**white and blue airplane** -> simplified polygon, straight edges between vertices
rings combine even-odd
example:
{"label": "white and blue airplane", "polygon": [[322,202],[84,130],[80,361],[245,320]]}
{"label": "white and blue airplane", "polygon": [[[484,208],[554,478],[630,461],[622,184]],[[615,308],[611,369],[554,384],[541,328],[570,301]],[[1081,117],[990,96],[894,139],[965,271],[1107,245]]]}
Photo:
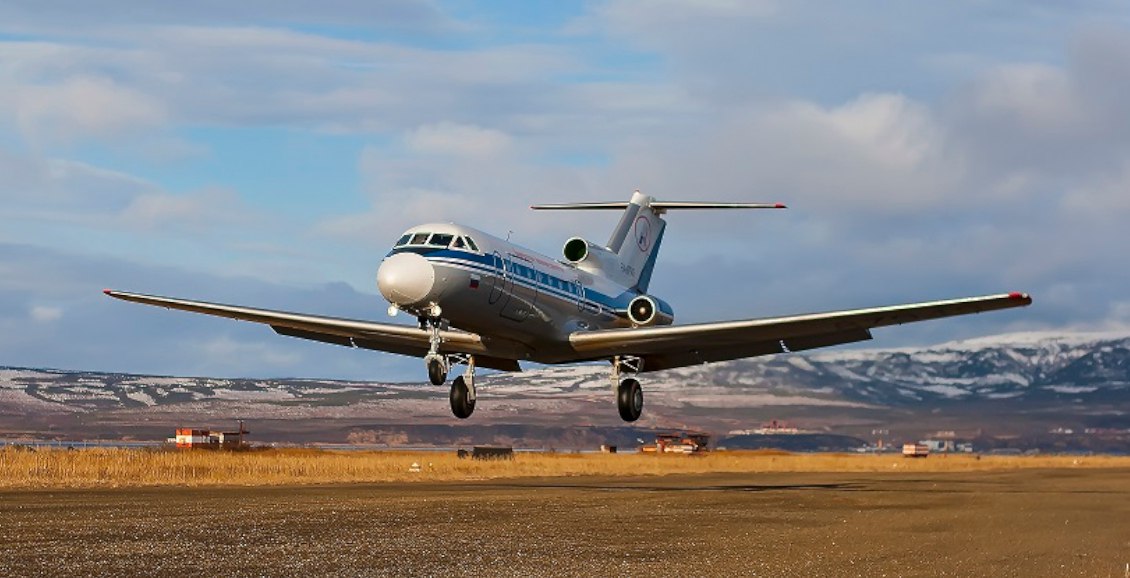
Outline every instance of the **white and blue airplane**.
{"label": "white and blue airplane", "polygon": [[463,364],[467,369],[450,384],[450,405],[455,417],[468,418],[476,406],[475,367],[520,372],[520,361],[548,364],[608,361],[619,414],[628,423],[640,418],[644,398],[636,374],[705,363],[796,351],[869,340],[872,328],[1030,305],[1030,295],[1017,292],[933,302],[756,319],[675,325],[672,306],[647,292],[666,225],[662,216],[669,211],[700,209],[784,209],[782,204],[684,202],[659,201],[637,191],[628,202],[561,204],[530,207],[539,210],[623,210],[622,215],[608,242],[602,246],[576,236],[565,242],[562,260],[553,259],[473,228],[450,223],[423,224],[405,231],[379,266],[376,283],[394,316],[399,310],[417,317],[415,326],[294,313],[105,290],[106,295],[129,301],[265,324],[281,335],[423,358],[432,385],[444,385],[452,365]]}

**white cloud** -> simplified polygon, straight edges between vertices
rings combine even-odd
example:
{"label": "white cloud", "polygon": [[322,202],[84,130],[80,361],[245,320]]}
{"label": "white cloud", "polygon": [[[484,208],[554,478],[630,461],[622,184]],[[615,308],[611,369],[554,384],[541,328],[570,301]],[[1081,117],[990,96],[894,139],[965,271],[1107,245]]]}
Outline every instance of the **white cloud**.
{"label": "white cloud", "polygon": [[58,214],[77,214],[119,210],[136,196],[158,191],[156,184],[125,173],[71,160],[16,153],[0,146],[0,172],[5,176],[0,183],[0,200],[4,201],[7,210],[16,215],[32,211],[43,211]]}
{"label": "white cloud", "polygon": [[58,143],[69,144],[81,138],[105,138],[113,140],[164,126],[167,116],[162,103],[153,97],[108,78],[93,76],[76,76],[51,84],[26,84],[13,86],[9,83],[4,96],[0,96],[0,106],[14,121],[25,138],[34,144]]}
{"label": "white cloud", "polygon": [[228,189],[208,188],[190,194],[176,195],[163,192],[141,195],[134,198],[121,212],[118,216],[120,224],[128,227],[143,230],[190,230],[211,229],[236,224],[246,223],[252,219],[250,212],[243,204],[236,193]]}
{"label": "white cloud", "polygon": [[443,122],[421,126],[409,132],[405,139],[408,148],[415,152],[430,154],[443,154],[467,157],[484,157],[495,156],[506,151],[511,146],[511,138],[502,131],[448,122]]}
{"label": "white cloud", "polygon": [[[0,240],[101,250],[100,235],[115,235],[113,249],[134,258],[208,268],[218,261],[273,279],[276,271],[324,272],[325,254],[307,243],[331,236],[342,254],[362,261],[368,287],[374,262],[400,231],[419,222],[452,220],[479,226],[549,253],[573,233],[603,241],[615,214],[531,214],[531,202],[625,199],[635,187],[663,198],[785,201],[792,207],[784,213],[674,214],[656,281],[679,307],[716,307],[719,315],[859,305],[1014,288],[1035,292],[1038,303],[1023,318],[1052,323],[1106,316],[1130,279],[1110,263],[1121,263],[1130,176],[1130,42],[1124,26],[1080,27],[1071,10],[1041,6],[1003,9],[976,2],[907,7],[868,2],[843,6],[802,2],[610,2],[587,5],[589,13],[573,27],[511,31],[481,20],[471,27],[452,22],[431,3],[283,9],[253,0],[221,11],[206,3],[132,12],[84,5],[53,13],[19,1],[0,6],[0,63],[0,130],[17,151],[47,145],[44,153],[0,151],[6,221]],[[271,214],[273,200],[241,200],[228,175],[272,165],[235,166],[219,156],[201,164],[221,182],[205,186],[181,164],[168,172],[136,155],[157,139],[216,132],[288,143],[328,142],[327,157],[356,159],[357,177],[333,197],[287,198],[283,204],[311,209],[290,226],[261,227],[254,214]],[[701,289],[684,283],[723,259],[730,270],[702,305]],[[73,157],[97,147],[100,161],[61,160],[55,144],[72,145]],[[312,171],[342,171],[314,153],[303,159]],[[734,286],[751,288],[757,302],[734,303]],[[323,22],[348,23],[350,34],[340,36]],[[11,317],[27,321],[23,300]],[[367,11],[388,9],[388,24]],[[276,249],[302,244],[301,255]]]}
{"label": "white cloud", "polygon": [[1078,99],[1070,79],[1063,69],[1045,64],[1012,64],[998,67],[983,74],[982,79],[974,88],[972,113],[979,116],[992,117],[1002,117],[1012,120],[1016,125],[1040,132],[1049,131],[1062,131],[1078,125],[1085,111],[1078,107]]}
{"label": "white cloud", "polygon": [[146,25],[177,23],[190,23],[208,25],[225,25],[264,22],[293,22],[343,24],[353,26],[363,22],[368,27],[384,30],[405,30],[420,33],[434,33],[449,32],[460,27],[458,23],[445,16],[433,0],[384,0],[380,2],[357,2],[350,0],[323,0],[315,6],[299,0],[247,0],[234,4],[221,0],[204,0],[159,6],[128,0],[110,0],[96,5],[80,1],[61,1],[55,9],[46,10],[35,0],[13,0],[0,5],[0,21],[15,29],[73,35],[79,29],[120,28],[123,24]]}
{"label": "white cloud", "polygon": [[41,323],[49,323],[57,321],[63,317],[63,311],[62,307],[37,305],[31,307],[29,311],[29,315],[34,322]]}

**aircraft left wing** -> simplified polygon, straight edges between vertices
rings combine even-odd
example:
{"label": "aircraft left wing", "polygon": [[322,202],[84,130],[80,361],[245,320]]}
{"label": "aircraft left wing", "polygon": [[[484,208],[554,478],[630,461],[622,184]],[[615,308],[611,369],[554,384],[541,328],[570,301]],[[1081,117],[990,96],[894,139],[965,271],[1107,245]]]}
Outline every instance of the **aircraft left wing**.
{"label": "aircraft left wing", "polygon": [[575,332],[570,335],[570,344],[580,360],[604,359],[619,355],[630,355],[644,359],[643,371],[652,371],[755,356],[811,349],[872,339],[870,329],[874,328],[1029,305],[1032,301],[1028,294],[1015,293],[883,307],[749,320],[655,327],[614,329]]}
{"label": "aircraft left wing", "polygon": [[[278,334],[340,345],[421,357],[428,353],[430,332],[417,327],[254,308],[108,290],[103,291],[108,296],[127,301],[269,325]],[[507,371],[520,371],[514,344],[485,339],[480,335],[463,331],[441,330],[441,353],[462,353],[475,355],[476,365]]]}

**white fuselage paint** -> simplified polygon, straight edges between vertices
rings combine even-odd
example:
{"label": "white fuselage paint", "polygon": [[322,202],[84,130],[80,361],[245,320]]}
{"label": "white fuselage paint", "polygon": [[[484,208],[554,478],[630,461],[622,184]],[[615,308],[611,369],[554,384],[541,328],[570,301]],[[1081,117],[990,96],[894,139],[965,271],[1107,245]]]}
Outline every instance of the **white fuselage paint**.
{"label": "white fuselage paint", "polygon": [[[629,302],[641,293],[609,280],[606,276],[559,261],[473,228],[449,223],[420,225],[409,230],[406,235],[420,232],[470,238],[478,250],[416,244],[398,245],[383,260],[377,275],[378,287],[385,298],[398,308],[416,315],[426,315],[430,307],[439,306],[441,318],[457,328],[490,337],[492,348],[513,350],[516,358],[546,363],[577,359],[567,336],[578,331],[633,326],[626,313]],[[669,306],[657,299],[668,315],[673,316]]]}

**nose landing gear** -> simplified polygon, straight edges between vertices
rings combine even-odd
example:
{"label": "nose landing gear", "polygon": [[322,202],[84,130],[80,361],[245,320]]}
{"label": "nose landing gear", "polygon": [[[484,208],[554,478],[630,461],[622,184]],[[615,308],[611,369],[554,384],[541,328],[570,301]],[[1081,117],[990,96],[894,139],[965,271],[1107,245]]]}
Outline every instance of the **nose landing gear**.
{"label": "nose landing gear", "polygon": [[476,392],[474,382],[475,364],[473,355],[455,353],[451,354],[440,354],[439,350],[442,340],[440,333],[441,326],[439,319],[420,317],[421,329],[431,328],[429,353],[424,358],[430,382],[434,385],[442,385],[446,380],[452,364],[463,363],[468,367],[465,372],[453,380],[450,391],[450,403],[453,415],[460,419],[465,419],[471,416],[475,408]]}
{"label": "nose landing gear", "polygon": [[419,321],[421,329],[430,329],[429,344],[429,350],[424,358],[430,382],[434,385],[441,385],[445,382],[450,368],[450,364],[446,356],[439,353],[439,348],[442,343],[441,330],[441,324],[440,319],[420,316]]}
{"label": "nose landing gear", "polygon": [[446,381],[449,370],[449,364],[445,356],[429,354],[425,359],[429,380],[432,385],[443,385]]}

